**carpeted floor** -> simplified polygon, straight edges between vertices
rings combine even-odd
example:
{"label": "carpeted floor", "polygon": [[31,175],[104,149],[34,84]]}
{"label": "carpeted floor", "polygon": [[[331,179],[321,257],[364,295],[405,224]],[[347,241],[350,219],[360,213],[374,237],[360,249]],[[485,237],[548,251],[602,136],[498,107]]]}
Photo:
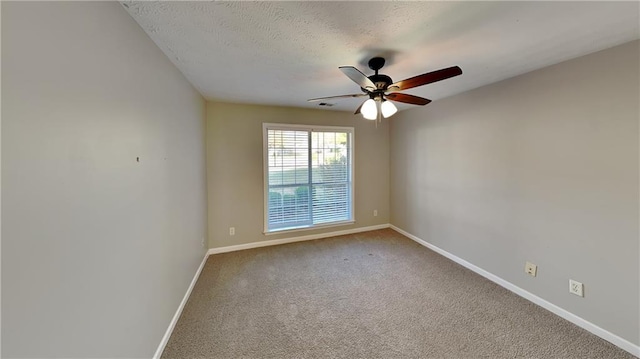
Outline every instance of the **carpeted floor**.
{"label": "carpeted floor", "polygon": [[163,354],[162,358],[634,358],[630,354],[418,244],[390,229],[243,251],[210,256]]}

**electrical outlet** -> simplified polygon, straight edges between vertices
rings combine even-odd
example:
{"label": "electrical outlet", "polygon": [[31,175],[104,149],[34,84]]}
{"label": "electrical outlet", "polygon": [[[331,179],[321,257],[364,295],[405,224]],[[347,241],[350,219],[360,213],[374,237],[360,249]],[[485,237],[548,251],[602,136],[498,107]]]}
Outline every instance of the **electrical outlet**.
{"label": "electrical outlet", "polygon": [[235,227],[229,227],[229,235],[234,236],[235,234]]}
{"label": "electrical outlet", "polygon": [[205,239],[203,236],[201,239],[201,246],[204,247],[205,247]]}
{"label": "electrical outlet", "polygon": [[376,210],[373,211],[373,215],[375,218],[378,214],[378,211]]}
{"label": "electrical outlet", "polygon": [[578,296],[583,297],[584,297],[584,293],[583,291],[584,287],[583,283],[578,282],[574,280],[570,279],[569,282],[569,292]]}
{"label": "electrical outlet", "polygon": [[537,265],[534,264],[527,261],[525,264],[525,273],[526,273],[534,277],[536,277],[537,273]]}

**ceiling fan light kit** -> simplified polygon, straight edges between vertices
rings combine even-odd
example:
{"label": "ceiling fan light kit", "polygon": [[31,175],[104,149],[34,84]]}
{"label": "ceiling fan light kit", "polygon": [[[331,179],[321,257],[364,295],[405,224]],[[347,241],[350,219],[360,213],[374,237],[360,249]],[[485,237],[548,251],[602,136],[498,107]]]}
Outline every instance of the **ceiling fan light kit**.
{"label": "ceiling fan light kit", "polygon": [[[373,57],[368,63],[370,69],[375,71],[374,75],[367,76],[354,67],[350,66],[343,66],[338,68],[353,81],[361,87],[362,94],[353,94],[309,99],[310,102],[332,99],[339,99],[359,97],[370,97],[356,109],[355,114],[361,113],[365,119],[372,120],[379,118],[378,114],[381,113],[384,118],[388,118],[397,112],[397,107],[390,101],[393,101],[423,106],[431,102],[429,99],[407,94],[399,93],[400,91],[436,82],[456,76],[461,75],[462,71],[460,67],[455,66],[427,73],[393,83],[392,79],[386,75],[377,73],[385,65],[385,59],[381,57]],[[380,108],[378,111],[378,102]]]}

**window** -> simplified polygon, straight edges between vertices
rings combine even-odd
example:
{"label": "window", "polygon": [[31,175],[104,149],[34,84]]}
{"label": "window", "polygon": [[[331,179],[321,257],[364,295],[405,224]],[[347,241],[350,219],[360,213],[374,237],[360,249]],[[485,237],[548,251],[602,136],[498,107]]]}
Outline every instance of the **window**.
{"label": "window", "polygon": [[349,223],[353,223],[353,152],[353,128],[271,124],[263,124],[264,148],[265,214],[265,233],[277,231]]}

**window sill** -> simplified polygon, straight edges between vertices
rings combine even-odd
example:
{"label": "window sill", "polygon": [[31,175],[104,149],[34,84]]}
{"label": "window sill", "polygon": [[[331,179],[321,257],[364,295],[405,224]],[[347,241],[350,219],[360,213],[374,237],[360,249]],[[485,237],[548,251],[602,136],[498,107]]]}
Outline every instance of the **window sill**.
{"label": "window sill", "polygon": [[267,236],[285,233],[301,232],[304,231],[317,230],[335,227],[355,224],[355,220],[349,220],[347,221],[335,222],[330,224],[305,227],[299,227],[289,228],[277,229],[262,233]]}

